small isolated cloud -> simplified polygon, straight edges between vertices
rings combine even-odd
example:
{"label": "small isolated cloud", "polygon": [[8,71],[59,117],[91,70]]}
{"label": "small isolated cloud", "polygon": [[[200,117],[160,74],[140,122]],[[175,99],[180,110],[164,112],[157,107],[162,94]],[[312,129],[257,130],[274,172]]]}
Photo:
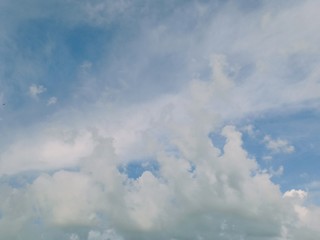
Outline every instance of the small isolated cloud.
{"label": "small isolated cloud", "polygon": [[56,104],[58,100],[56,97],[53,97],[49,98],[49,99],[47,103],[48,106]]}
{"label": "small isolated cloud", "polygon": [[267,135],[266,135],[263,140],[266,145],[267,149],[271,150],[272,152],[279,153],[286,153],[288,154],[294,152],[295,149],[294,146],[290,145],[288,141],[281,139],[272,139],[271,136]]}
{"label": "small isolated cloud", "polygon": [[47,90],[44,86],[40,85],[38,85],[32,84],[29,88],[29,95],[34,98],[37,98],[38,96],[39,95]]}

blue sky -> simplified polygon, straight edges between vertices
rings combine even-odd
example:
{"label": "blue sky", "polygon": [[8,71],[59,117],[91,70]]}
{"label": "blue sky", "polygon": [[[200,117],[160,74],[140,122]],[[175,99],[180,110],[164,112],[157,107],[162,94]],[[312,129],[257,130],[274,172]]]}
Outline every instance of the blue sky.
{"label": "blue sky", "polygon": [[319,2],[315,0],[299,1],[218,1],[189,0],[185,1],[105,0],[26,0],[2,0],[0,6],[0,238],[9,239],[117,240],[136,239],[246,239],[250,240],[319,239],[320,200],[320,141],[320,91]]}

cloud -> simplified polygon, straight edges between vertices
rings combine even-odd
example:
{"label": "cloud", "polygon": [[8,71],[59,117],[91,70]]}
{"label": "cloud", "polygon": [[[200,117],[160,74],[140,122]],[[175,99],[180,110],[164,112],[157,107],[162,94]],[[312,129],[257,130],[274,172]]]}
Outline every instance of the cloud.
{"label": "cloud", "polygon": [[44,175],[37,178],[32,185],[32,193],[35,194],[38,208],[42,218],[49,224],[53,224],[59,226],[77,225],[82,226],[90,225],[94,222],[96,217],[94,211],[93,211],[97,206],[90,203],[98,203],[95,186],[91,183],[91,179],[87,176],[83,174],[64,171],[59,171],[52,176]]}
{"label": "cloud", "polygon": [[[168,99],[129,110],[124,114],[132,117],[122,121],[128,124],[119,124],[118,129],[132,129],[132,119],[138,119],[134,125],[137,131],[128,145],[139,146],[138,141],[149,150],[141,148],[140,154],[144,153],[159,163],[159,173],[146,171],[136,179],[129,179],[125,173],[121,173],[118,168],[124,156],[129,156],[133,149],[126,147],[116,148],[116,142],[122,139],[117,131],[98,128],[89,132],[62,133],[60,128],[57,133],[46,136],[56,140],[59,148],[49,147],[51,158],[49,168],[55,168],[57,160],[63,159],[61,167],[69,166],[68,154],[75,157],[75,162],[79,169],[73,170],[56,170],[52,173],[43,173],[30,183],[26,189],[16,189],[17,194],[8,196],[12,200],[19,196],[19,201],[26,203],[23,211],[31,213],[21,222],[21,226],[27,226],[37,219],[41,222],[41,227],[33,231],[43,231],[43,229],[63,229],[68,234],[60,239],[76,238],[83,239],[182,239],[190,238],[195,239],[220,239],[245,238],[254,240],[263,239],[267,236],[271,239],[284,239],[288,236],[297,240],[301,235],[295,232],[306,232],[303,236],[312,231],[313,236],[320,236],[315,227],[316,217],[308,206],[302,201],[296,201],[295,196],[306,196],[306,192],[293,190],[282,195],[279,187],[270,180],[271,176],[260,170],[256,161],[250,158],[242,145],[242,134],[232,125],[225,126],[220,133],[226,138],[223,155],[212,145],[206,133],[210,128],[203,121],[211,116],[206,113],[193,115],[189,112],[199,111],[197,101],[188,96],[187,107],[180,108],[181,101],[169,101],[173,109],[177,108],[182,111],[168,111]],[[17,216],[9,211],[4,215],[12,224],[17,222]],[[15,232],[3,226],[4,236],[14,236]],[[41,149],[53,140],[45,139],[35,147]],[[149,110],[151,121],[137,117]],[[75,153],[89,145],[90,150],[76,157]],[[56,233],[48,231],[47,239],[54,239]],[[114,134],[112,139],[104,137],[104,131]],[[75,231],[75,227],[86,229],[85,234]],[[14,201],[9,201],[4,209],[10,209]],[[171,134],[169,138],[164,139],[162,135],[167,131]],[[69,149],[65,157],[61,149]],[[113,116],[122,120],[122,114]],[[72,151],[80,142],[79,149]],[[40,160],[35,166],[42,165]],[[195,105],[190,107],[189,101]],[[32,209],[35,203],[36,211]]]}
{"label": "cloud", "polygon": [[294,146],[290,145],[288,142],[288,141],[281,139],[273,139],[268,135],[267,134],[264,138],[264,141],[266,145],[267,149],[268,149],[275,153],[285,153],[290,154],[288,153],[293,153],[295,150]]}
{"label": "cloud", "polygon": [[[266,2],[250,7],[243,2],[187,2],[178,6],[173,3],[139,1],[129,2],[95,1],[42,2],[34,0],[30,6],[30,11],[23,11],[12,24],[12,32],[25,29],[23,23],[40,32],[38,25],[48,26],[43,42],[51,41],[58,46],[42,56],[38,47],[29,43],[25,48],[14,42],[16,48],[24,50],[17,62],[3,72],[3,77],[12,74],[11,79],[17,79],[26,72],[29,80],[25,83],[19,82],[18,86],[29,86],[29,96],[36,98],[47,90],[44,86],[29,83],[34,79],[46,74],[52,78],[45,86],[53,86],[66,96],[66,106],[51,114],[32,119],[32,124],[15,129],[1,148],[0,157],[0,236],[5,239],[33,239],[37,238],[71,240],[142,239],[246,239],[250,240],[319,239],[319,207],[308,204],[306,191],[293,189],[283,194],[280,186],[271,181],[272,175],[279,175],[285,170],[282,166],[267,173],[243,146],[242,133],[236,128],[237,122],[265,114],[292,108],[303,108],[319,100],[318,68],[319,36],[317,23],[319,2],[313,1],[297,2],[293,4]],[[146,169],[135,179],[119,169],[131,162],[146,161],[157,162],[158,169]],[[288,141],[265,136],[264,141],[268,149],[275,153],[293,153],[295,149]],[[218,131],[225,140],[222,153],[207,135]],[[86,36],[80,29],[88,29],[102,38],[98,45],[95,39],[78,41],[80,36]],[[28,171],[34,175],[19,187],[14,180]],[[40,57],[28,64],[24,57],[35,48]],[[22,8],[5,1],[4,5],[19,12]],[[56,71],[60,59],[69,71]],[[19,95],[15,88],[5,89],[13,97]],[[53,81],[67,79],[65,88]],[[249,134],[256,133],[249,124],[245,131]],[[48,100],[49,106],[58,100],[53,97]],[[64,23],[62,28],[47,23]],[[49,31],[63,33],[57,37]],[[29,112],[30,107],[18,111]],[[76,42],[70,41],[74,33]]]}
{"label": "cloud", "polygon": [[0,174],[15,174],[23,171],[52,169],[76,166],[80,158],[89,155],[95,144],[91,137],[90,132],[77,132],[61,130],[57,132],[53,132],[49,129],[42,129],[44,134],[36,136],[21,137],[18,142],[8,146],[5,151],[2,152],[0,161],[2,167],[0,171]]}
{"label": "cloud", "polygon": [[294,209],[297,214],[299,218],[300,222],[299,224],[308,228],[312,229],[316,229],[316,225],[318,224],[318,217],[320,216],[320,212],[318,207],[310,206],[309,208],[304,205],[304,203],[307,199],[308,197],[308,193],[302,190],[300,190],[292,189],[292,190],[285,192],[283,196],[285,199],[289,199],[290,201],[294,203]]}
{"label": "cloud", "polygon": [[48,99],[47,105],[50,106],[51,105],[55,105],[57,103],[58,99],[56,97],[52,97]]}
{"label": "cloud", "polygon": [[307,198],[308,193],[302,190],[297,190],[293,189],[291,190],[290,190],[286,192],[285,192],[283,196],[286,198],[291,198],[297,201],[302,201]]}
{"label": "cloud", "polygon": [[39,95],[47,90],[44,86],[40,85],[38,85],[32,84],[29,88],[29,95],[34,98],[37,98],[38,96]]}

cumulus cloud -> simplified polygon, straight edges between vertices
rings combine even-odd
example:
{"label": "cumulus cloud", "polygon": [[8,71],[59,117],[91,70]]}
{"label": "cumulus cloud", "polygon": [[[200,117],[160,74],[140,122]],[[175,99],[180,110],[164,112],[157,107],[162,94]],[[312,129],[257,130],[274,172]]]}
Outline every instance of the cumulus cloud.
{"label": "cumulus cloud", "polygon": [[293,153],[295,149],[294,146],[290,145],[288,141],[281,139],[272,139],[271,136],[267,135],[264,137],[264,141],[266,145],[267,149],[268,149],[276,153],[285,153],[290,154],[288,153]]}
{"label": "cumulus cloud", "polygon": [[293,190],[288,190],[290,191],[285,192],[283,196],[286,198],[290,198],[300,201],[306,199],[307,195],[308,195],[307,192],[304,191],[300,189],[301,190],[291,189]]}
{"label": "cumulus cloud", "polygon": [[[137,30],[137,34],[128,32],[117,35],[104,46],[109,52],[98,64],[73,58],[69,63],[80,62],[80,77],[94,101],[89,107],[73,103],[44,122],[12,136],[0,152],[0,236],[6,239],[42,239],[80,240],[217,239],[280,240],[319,239],[319,207],[307,204],[308,192],[292,189],[282,194],[280,186],[271,181],[272,175],[280,175],[285,170],[282,166],[269,173],[262,169],[254,157],[249,155],[243,145],[242,134],[233,122],[297,103],[299,108],[320,98],[317,64],[319,60],[314,56],[314,61],[301,76],[293,71],[290,60],[293,56],[308,57],[319,52],[317,19],[319,2],[311,1],[291,5],[270,3],[249,7],[242,0],[238,3],[212,4],[197,1],[176,7],[170,4],[139,1],[132,5],[126,2],[98,1],[93,3],[86,1],[67,1],[77,13],[56,16],[56,12],[47,15],[60,20],[76,32],[78,26],[97,28],[110,38],[114,29],[107,24],[117,20],[120,28]],[[293,153],[295,148],[287,141],[266,136],[264,141],[268,149],[276,153]],[[122,170],[132,162],[139,163],[146,161],[155,164],[156,168],[144,169],[135,178]],[[207,135],[217,131],[225,141],[221,151]],[[46,90],[44,86],[32,84],[29,88],[29,95],[36,98]],[[32,173],[21,186],[14,180],[25,173]],[[252,136],[255,132],[251,124],[243,130]],[[86,52],[82,52],[84,58],[95,52],[89,46]],[[32,14],[36,17],[43,16],[37,7]],[[71,55],[79,53],[64,45]],[[106,89],[117,89],[110,96]],[[114,41],[113,50],[105,47]],[[306,69],[298,60],[296,66]],[[128,24],[134,19],[140,19],[132,25]],[[71,98],[80,94],[76,89]],[[102,66],[100,71],[96,72],[97,66]],[[124,79],[126,84],[118,85]]]}
{"label": "cumulus cloud", "polygon": [[[270,180],[271,176],[260,169],[255,159],[250,158],[243,146],[242,135],[233,125],[226,125],[220,133],[226,139],[222,155],[208,137],[208,131],[218,126],[218,122],[211,121],[213,115],[201,108],[207,100],[197,95],[204,89],[196,90],[194,81],[186,92],[171,98],[126,110],[125,115],[133,116],[108,129],[100,126],[87,132],[66,133],[59,129],[45,141],[41,140],[36,153],[48,146],[50,160],[42,154],[34,165],[28,165],[28,169],[39,169],[43,161],[48,161],[49,167],[44,169],[58,169],[51,173],[42,173],[31,182],[26,189],[16,189],[17,194],[10,194],[5,209],[10,209],[16,198],[25,203],[23,211],[29,213],[25,219],[21,219],[20,226],[28,226],[34,222],[42,223],[35,229],[29,229],[31,235],[46,229],[65,229],[66,235],[59,235],[63,239],[158,239],[261,239],[299,239],[301,231],[309,239],[320,236],[315,227],[318,208],[312,209],[304,204],[303,200],[307,195],[304,191],[294,190],[282,194],[278,186]],[[138,177],[134,179],[119,170],[119,165],[127,163],[134,152],[130,145],[139,147],[140,157],[147,156],[159,164],[159,170],[146,170]],[[4,214],[4,218],[12,221],[2,225],[5,236],[14,236],[13,226],[18,220],[18,216],[9,211]],[[123,136],[118,132],[125,127],[132,130],[132,140],[123,145],[119,145]],[[24,159],[21,149],[11,152],[20,152],[21,156],[9,161],[18,163]],[[53,239],[58,233],[49,231],[46,239]],[[114,114],[114,118],[122,119],[123,114]],[[70,163],[79,169],[69,170]],[[168,103],[171,109],[179,109],[179,111],[168,111]],[[87,230],[75,232],[75,227]],[[148,117],[139,118],[148,111]],[[21,172],[21,168],[15,168],[15,173]],[[36,148],[29,144],[29,149]],[[312,238],[307,236],[312,232]],[[9,173],[8,169],[2,173]]]}

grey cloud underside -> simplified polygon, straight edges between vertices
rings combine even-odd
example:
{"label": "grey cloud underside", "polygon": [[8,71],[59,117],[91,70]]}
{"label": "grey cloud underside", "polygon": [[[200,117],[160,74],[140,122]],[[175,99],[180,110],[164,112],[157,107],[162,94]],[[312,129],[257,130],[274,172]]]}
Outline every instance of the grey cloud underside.
{"label": "grey cloud underside", "polygon": [[[31,1],[1,1],[0,79],[1,97],[9,107],[1,112],[5,122],[0,128],[3,133],[0,149],[0,238],[7,239],[119,240],[164,239],[186,240],[190,239],[252,240],[319,239],[320,208],[306,204],[307,194],[294,190],[284,195],[271,180],[271,174],[261,169],[255,159],[250,157],[242,145],[241,133],[232,125],[222,127],[221,135],[227,140],[220,150],[207,136],[219,129],[228,121],[285,108],[319,110],[320,85],[319,78],[318,1],[291,2],[277,1],[102,1]],[[129,178],[125,171],[120,171],[121,166],[141,159],[150,159],[158,164],[155,170],[145,171],[137,179]],[[270,138],[268,142],[272,149],[293,152],[288,143]]]}

